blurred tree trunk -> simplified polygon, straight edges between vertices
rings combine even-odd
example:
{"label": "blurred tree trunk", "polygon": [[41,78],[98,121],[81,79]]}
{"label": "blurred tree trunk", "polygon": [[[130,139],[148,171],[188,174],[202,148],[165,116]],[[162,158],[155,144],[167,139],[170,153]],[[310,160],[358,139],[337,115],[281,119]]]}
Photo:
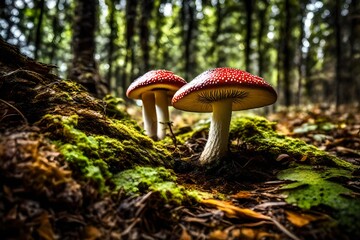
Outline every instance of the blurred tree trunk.
{"label": "blurred tree trunk", "polygon": [[110,32],[108,39],[108,57],[107,61],[109,66],[106,78],[106,82],[111,93],[113,89],[112,83],[113,71],[114,52],[115,46],[115,40],[117,36],[117,23],[115,17],[115,10],[116,12],[115,5],[115,0],[108,0],[107,3],[109,11],[109,15],[108,24],[109,24]]}
{"label": "blurred tree trunk", "polygon": [[284,27],[284,37],[283,35],[284,40],[283,53],[282,52],[283,58],[283,72],[284,70],[283,81],[284,85],[283,86],[284,102],[285,106],[289,107],[291,104],[291,88],[290,90],[291,84],[290,80],[291,62],[290,54],[291,48],[290,50],[291,32],[291,11],[290,0],[285,0],[285,6],[284,10],[285,14],[284,19],[285,22]]}
{"label": "blurred tree trunk", "polygon": [[258,10],[258,18],[260,22],[259,24],[259,28],[257,37],[257,41],[258,47],[257,45],[258,55],[258,75],[262,77],[263,77],[264,71],[264,58],[265,50],[263,46],[263,42],[265,33],[266,21],[268,21],[267,17],[266,19],[268,9],[269,7],[269,1],[267,0],[263,0],[264,7]]}
{"label": "blurred tree trunk", "polygon": [[42,28],[43,18],[44,14],[45,0],[40,0],[37,7],[38,9],[38,18],[36,30],[35,42],[34,59],[37,60],[38,60],[38,56],[42,41]]}
{"label": "blurred tree trunk", "polygon": [[57,0],[56,2],[55,9],[56,13],[54,17],[53,18],[52,23],[53,35],[51,43],[52,47],[52,48],[49,54],[50,63],[55,64],[56,64],[56,60],[54,61],[55,57],[56,59],[56,54],[58,47],[57,47],[59,43],[61,38],[62,38],[60,33],[62,32],[62,28],[61,30],[59,26],[59,21],[58,17],[59,13],[59,6],[60,0]]}
{"label": "blurred tree trunk", "polygon": [[94,56],[96,47],[95,40],[95,35],[97,20],[97,16],[98,0],[80,0],[76,2],[75,10],[73,32],[73,60],[69,75],[69,78],[78,82],[84,86],[90,93],[99,98],[103,97],[107,91],[105,85],[102,83]]}
{"label": "blurred tree trunk", "polygon": [[251,72],[251,67],[250,69],[251,61],[251,43],[253,28],[252,22],[253,8],[254,0],[247,0],[245,1],[246,17],[246,28],[245,47],[245,65],[246,71]]}
{"label": "blurred tree trunk", "polygon": [[[138,2],[138,0],[132,0],[126,2],[126,17],[125,15],[126,23],[126,30],[125,34],[126,44],[126,51],[124,63],[124,67],[122,76],[121,81],[122,79],[121,86],[122,86],[123,98],[126,99],[126,90],[129,84],[128,81],[129,78],[133,79],[133,64],[134,60],[133,39],[135,34],[136,16],[136,10]],[[128,75],[128,70],[130,74]],[[130,70],[129,68],[130,65]]]}
{"label": "blurred tree trunk", "polygon": [[223,19],[223,15],[224,15],[222,6],[221,5],[220,1],[216,1],[215,3],[216,15],[215,28],[212,34],[211,35],[211,45],[208,50],[207,53],[208,56],[212,56],[214,57],[216,66],[221,66],[221,64],[225,61],[224,56],[220,53],[219,48],[219,37],[221,34],[221,30]]}
{"label": "blurred tree trunk", "polygon": [[150,33],[149,26],[149,22],[151,18],[151,13],[154,7],[154,0],[143,0],[141,4],[141,15],[139,25],[140,23],[140,46],[141,44],[143,63],[142,72],[146,72],[148,71],[150,67],[149,58],[150,51],[149,42],[149,31]]}
{"label": "blurred tree trunk", "polygon": [[164,13],[160,11],[160,7],[162,3],[163,4],[165,0],[156,0],[154,4],[154,8],[156,9],[155,22],[155,30],[154,28],[155,36],[155,55],[153,59],[154,59],[154,67],[159,68],[158,63],[160,66],[161,62],[161,58],[160,58],[162,51],[161,39],[163,35],[162,27],[165,23],[164,18]]}
{"label": "blurred tree trunk", "polygon": [[185,74],[184,75],[185,79],[189,79],[192,72],[192,69],[196,66],[193,66],[192,55],[192,43],[194,39],[195,17],[195,10],[194,1],[190,0],[183,0],[182,2],[181,15],[181,22],[183,23],[183,27],[184,47],[185,47],[184,54],[185,65],[184,70]]}
{"label": "blurred tree trunk", "polygon": [[351,29],[350,30],[350,55],[351,61],[350,66],[350,72],[353,84],[354,82],[353,101],[359,103],[360,89],[360,33],[360,4],[359,0],[352,0],[350,7],[350,19],[351,23],[350,24]]}
{"label": "blurred tree trunk", "polygon": [[340,0],[336,0],[335,3],[335,29],[336,53],[335,58],[336,56],[335,78],[336,100],[336,108],[338,108],[341,103],[341,56],[342,47],[341,40],[341,22],[340,24],[341,18],[341,5]]}
{"label": "blurred tree trunk", "polygon": [[307,1],[302,1],[298,4],[300,5],[299,9],[300,27],[299,25],[300,33],[298,45],[298,52],[299,56],[298,65],[298,83],[297,90],[296,105],[299,106],[301,102],[302,92],[302,87],[303,83],[302,83],[304,75],[304,54],[302,49],[303,47],[303,40],[305,36],[304,25],[305,18],[306,14],[306,9]]}

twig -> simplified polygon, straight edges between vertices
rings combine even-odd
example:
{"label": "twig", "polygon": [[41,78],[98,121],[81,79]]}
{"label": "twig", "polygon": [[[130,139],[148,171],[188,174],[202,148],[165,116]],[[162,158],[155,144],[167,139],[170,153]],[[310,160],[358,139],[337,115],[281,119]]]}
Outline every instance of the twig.
{"label": "twig", "polygon": [[172,129],[172,122],[168,121],[170,122],[167,122],[167,124],[169,128],[171,135],[172,140],[176,150],[177,148],[177,140],[175,135]]}
{"label": "twig", "polygon": [[4,100],[0,99],[0,102],[4,103],[4,104],[13,109],[22,117],[26,125],[28,125],[28,122],[24,115],[21,113],[21,111],[11,104],[7,102]]}
{"label": "twig", "polygon": [[300,238],[299,238],[288,230],[279,222],[273,218],[269,219],[285,234],[289,237],[294,240],[300,240]]}

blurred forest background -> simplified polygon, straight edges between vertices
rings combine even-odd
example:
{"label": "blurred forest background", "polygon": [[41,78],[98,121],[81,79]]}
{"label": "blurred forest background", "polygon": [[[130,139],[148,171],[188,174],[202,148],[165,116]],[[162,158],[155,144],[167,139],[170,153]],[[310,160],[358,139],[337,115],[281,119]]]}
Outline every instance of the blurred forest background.
{"label": "blurred forest background", "polygon": [[217,67],[235,67],[263,77],[275,87],[279,94],[278,105],[286,106],[316,103],[359,106],[360,86],[360,0],[170,0],[0,0],[0,36],[6,41],[19,47],[22,53],[43,63],[57,65],[56,72],[62,77],[76,80],[83,84],[92,92],[100,97],[109,92],[120,97],[124,97],[124,93],[131,82],[139,76],[152,69],[168,69],[183,77],[188,81],[207,69]]}

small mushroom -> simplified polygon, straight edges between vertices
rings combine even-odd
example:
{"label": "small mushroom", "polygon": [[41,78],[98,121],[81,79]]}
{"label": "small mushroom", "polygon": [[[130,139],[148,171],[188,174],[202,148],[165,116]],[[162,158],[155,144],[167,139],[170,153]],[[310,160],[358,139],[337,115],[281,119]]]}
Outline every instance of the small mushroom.
{"label": "small mushroom", "polygon": [[200,157],[200,163],[204,164],[214,163],[227,154],[228,146],[229,129],[232,111],[256,108],[269,105],[275,102],[277,98],[277,94],[273,88],[262,78],[241,70],[230,68],[216,68],[204,72],[189,83],[180,88],[175,94],[172,99],[172,104],[175,108],[187,111],[196,112],[213,112],[210,127],[208,140]]}
{"label": "small mushroom", "polygon": [[167,125],[166,125],[169,121],[169,112],[168,107],[171,103],[171,99],[175,92],[182,86],[186,84],[186,81],[172,72],[167,70],[152,70],[137,78],[128,88],[126,94],[128,98],[137,99],[141,99],[143,104],[143,117],[145,133],[152,138],[161,140],[161,139],[165,138]]}

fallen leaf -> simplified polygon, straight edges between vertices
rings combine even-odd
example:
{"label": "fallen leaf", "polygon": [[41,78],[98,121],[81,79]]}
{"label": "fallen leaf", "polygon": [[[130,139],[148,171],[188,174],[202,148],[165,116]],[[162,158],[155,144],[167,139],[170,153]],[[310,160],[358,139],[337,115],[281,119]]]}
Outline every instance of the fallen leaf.
{"label": "fallen leaf", "polygon": [[182,227],[182,232],[179,238],[179,240],[192,240],[192,238],[190,234],[188,232],[185,227],[182,226],[181,229]]}
{"label": "fallen leaf", "polygon": [[314,221],[319,219],[315,216],[310,214],[301,213],[297,213],[290,211],[285,211],[287,215],[287,219],[293,224],[298,227],[302,227],[308,224],[313,221]]}
{"label": "fallen leaf", "polygon": [[230,235],[232,238],[245,240],[262,239],[268,239],[266,238],[273,239],[279,239],[279,236],[275,234],[265,232],[258,229],[248,228],[243,228],[239,229],[235,229],[231,231]]}
{"label": "fallen leaf", "polygon": [[209,235],[209,239],[212,240],[224,240],[228,239],[228,233],[226,231],[216,230],[214,231],[212,231]]}
{"label": "fallen leaf", "polygon": [[38,220],[40,221],[40,226],[36,229],[41,239],[47,240],[51,240],[55,239],[55,234],[49,220],[49,216],[46,212],[39,216]]}
{"label": "fallen leaf", "polygon": [[236,199],[245,199],[250,198],[256,194],[249,192],[251,191],[241,191],[231,196],[232,197]]}
{"label": "fallen leaf", "polygon": [[267,220],[271,220],[271,218],[267,216],[260,213],[258,213],[250,209],[242,208],[234,206],[231,202],[224,201],[213,199],[208,199],[206,200],[202,200],[202,203],[206,205],[211,207],[215,207],[225,213],[227,217],[232,218],[247,218],[254,219]]}
{"label": "fallen leaf", "polygon": [[101,235],[102,235],[100,230],[99,229],[95,227],[90,225],[91,226],[86,226],[85,231],[86,236],[85,237],[84,239],[87,240],[93,240],[100,239]]}

